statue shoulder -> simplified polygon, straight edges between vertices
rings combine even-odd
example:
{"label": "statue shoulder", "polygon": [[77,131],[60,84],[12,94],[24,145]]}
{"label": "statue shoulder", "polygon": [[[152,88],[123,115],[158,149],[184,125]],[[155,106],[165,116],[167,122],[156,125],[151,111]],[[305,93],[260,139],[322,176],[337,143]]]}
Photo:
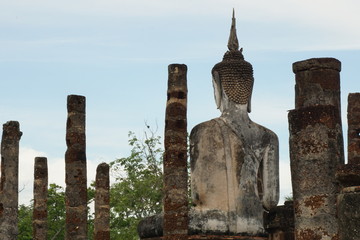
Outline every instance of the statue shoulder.
{"label": "statue shoulder", "polygon": [[221,131],[219,124],[216,120],[217,119],[213,119],[205,122],[203,122],[195,126],[191,131],[190,135],[190,139],[196,138],[200,136],[202,136],[206,134],[213,134]]}
{"label": "statue shoulder", "polygon": [[262,133],[262,134],[266,136],[274,141],[277,141],[278,143],[278,137],[276,133],[269,129],[259,124],[253,122]]}

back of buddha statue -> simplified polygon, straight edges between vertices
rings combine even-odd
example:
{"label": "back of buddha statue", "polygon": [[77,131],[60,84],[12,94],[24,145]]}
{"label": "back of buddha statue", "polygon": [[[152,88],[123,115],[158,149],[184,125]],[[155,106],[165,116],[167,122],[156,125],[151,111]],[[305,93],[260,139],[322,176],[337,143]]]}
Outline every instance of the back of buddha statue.
{"label": "back of buddha statue", "polygon": [[222,113],[220,117],[197,125],[190,134],[191,184],[193,206],[190,212],[190,219],[189,230],[190,234],[246,235],[247,236],[266,236],[263,225],[263,211],[276,206],[279,193],[278,164],[278,140],[275,133],[251,121],[249,117],[251,97],[254,79],[251,64],[245,61],[241,50],[238,50],[238,46],[235,27],[235,20],[234,15],[228,44],[229,50],[225,54],[222,62],[216,64],[212,71],[216,103]]}

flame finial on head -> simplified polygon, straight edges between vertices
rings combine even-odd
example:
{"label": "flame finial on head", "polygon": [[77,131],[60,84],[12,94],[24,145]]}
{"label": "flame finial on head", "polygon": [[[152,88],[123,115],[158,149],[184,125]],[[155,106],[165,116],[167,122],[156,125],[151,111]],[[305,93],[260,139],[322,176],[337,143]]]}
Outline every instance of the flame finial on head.
{"label": "flame finial on head", "polygon": [[232,23],[231,26],[230,34],[228,42],[228,49],[231,51],[238,51],[239,49],[239,45],[237,36],[236,31],[236,23],[235,14],[235,10],[233,9]]}

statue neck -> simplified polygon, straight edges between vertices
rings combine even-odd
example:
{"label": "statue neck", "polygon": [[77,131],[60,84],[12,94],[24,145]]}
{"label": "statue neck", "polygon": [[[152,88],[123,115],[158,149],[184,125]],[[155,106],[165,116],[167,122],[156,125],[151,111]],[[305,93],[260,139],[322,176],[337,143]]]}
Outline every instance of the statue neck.
{"label": "statue neck", "polygon": [[257,133],[254,130],[255,125],[254,124],[249,117],[247,110],[247,104],[233,104],[230,108],[226,108],[222,113],[221,117],[219,118],[221,119],[230,127],[239,138],[246,142],[251,143],[251,141],[257,138],[253,138],[254,133]]}
{"label": "statue neck", "polygon": [[228,108],[223,109],[221,117],[225,119],[227,122],[236,123],[242,124],[251,122],[251,120],[249,117],[247,110],[247,104],[236,104],[232,102],[230,104],[230,101],[227,107]]}

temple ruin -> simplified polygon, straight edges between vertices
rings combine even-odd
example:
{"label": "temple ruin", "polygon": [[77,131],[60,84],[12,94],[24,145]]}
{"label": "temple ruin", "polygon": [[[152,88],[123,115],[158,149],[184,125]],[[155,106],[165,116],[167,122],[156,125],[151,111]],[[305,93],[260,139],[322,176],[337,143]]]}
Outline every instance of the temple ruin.
{"label": "temple ruin", "polygon": [[[340,97],[340,80],[341,62],[333,58],[313,58],[293,63],[295,78],[295,108],[288,112],[290,157],[293,194],[293,200],[285,202],[284,206],[277,206],[279,195],[279,167],[278,138],[274,132],[253,122],[249,117],[254,79],[252,65],[245,60],[236,35],[235,19],[233,15],[227,51],[222,61],[214,66],[212,73],[216,105],[220,110],[222,116],[199,124],[192,129],[190,136],[190,145],[187,144],[187,66],[183,64],[171,64],[168,68],[168,83],[165,124],[164,188],[163,213],[147,217],[140,222],[138,229],[140,240],[181,240],[185,239],[244,240],[360,240],[360,93],[349,93],[347,112],[348,129],[347,164],[345,162]],[[66,170],[66,222],[65,233],[66,239],[87,239],[87,195],[85,113],[85,96],[69,95],[67,101],[67,119],[66,138],[67,150],[65,154]],[[19,142],[22,135],[18,121],[9,121],[3,125],[1,145],[0,220],[0,239],[9,240],[16,239],[18,234],[18,182]],[[33,239],[47,239],[47,204],[48,166],[46,157],[36,157],[34,167],[34,192]],[[101,240],[110,239],[110,197],[109,164],[103,163],[97,167],[96,177],[94,239]],[[191,178],[191,199],[189,199],[188,178],[188,146],[190,150]]]}
{"label": "temple ruin", "polygon": [[[223,61],[215,66],[212,71],[216,104],[222,113],[222,117],[198,125],[192,131],[190,136],[191,190],[193,206],[189,206],[189,222],[187,239],[224,239],[315,240],[360,239],[359,232],[360,226],[357,206],[360,202],[359,139],[360,117],[360,94],[349,94],[348,119],[349,123],[348,140],[349,163],[345,165],[341,115],[340,92],[340,80],[341,62],[333,58],[315,58],[293,63],[293,69],[295,76],[295,109],[289,112],[290,150],[291,171],[293,190],[293,201],[287,201],[284,206],[276,206],[277,201],[278,167],[277,138],[272,132],[262,127],[261,131],[255,130],[257,125],[247,118],[247,112],[251,112],[252,70],[251,64],[245,61],[236,36],[234,16],[228,45],[229,51],[225,53]],[[150,240],[167,239],[172,235],[166,233],[162,218],[168,213],[166,207],[163,214],[145,219],[139,224],[139,234],[141,238]],[[180,227],[174,219],[172,228]],[[254,185],[242,185],[241,181],[249,184],[253,181]],[[178,160],[180,165],[182,160],[174,156],[174,161]],[[265,138],[258,132],[265,131]],[[183,212],[179,210],[179,216],[184,216]],[[251,125],[250,130],[246,130],[247,125]],[[165,184],[165,189],[173,186]]]}

